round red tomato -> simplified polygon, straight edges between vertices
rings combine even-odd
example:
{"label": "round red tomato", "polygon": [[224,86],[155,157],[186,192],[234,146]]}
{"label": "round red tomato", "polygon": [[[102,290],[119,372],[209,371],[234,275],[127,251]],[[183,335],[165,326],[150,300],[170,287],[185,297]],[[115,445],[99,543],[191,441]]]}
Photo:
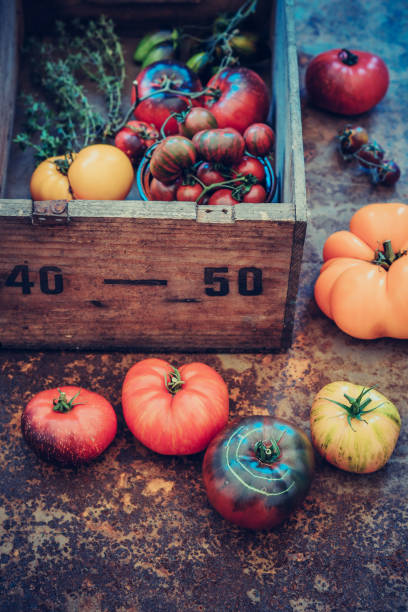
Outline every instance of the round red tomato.
{"label": "round red tomato", "polygon": [[266,175],[264,165],[257,159],[253,157],[247,156],[243,156],[238,164],[233,166],[233,174],[241,174],[245,176],[252,175],[258,182],[262,183],[265,181]]}
{"label": "round red tomato", "polygon": [[74,465],[89,461],[100,455],[112,443],[117,431],[117,419],[114,409],[106,399],[97,393],[75,386],[63,386],[59,388],[41,391],[33,397],[27,405],[22,415],[21,422],[23,436],[27,442],[41,458],[68,465]]}
{"label": "round red tomato", "polygon": [[254,123],[246,129],[243,135],[245,143],[246,149],[249,153],[255,156],[264,157],[273,151],[275,140],[275,134],[273,129],[268,125],[264,123]]}
{"label": "round red tomato", "polygon": [[178,201],[182,201],[195,202],[202,192],[204,188],[197,182],[191,185],[189,184],[182,184],[177,188],[176,198]]}
{"label": "round red tomato", "polygon": [[[184,64],[173,59],[154,62],[141,71],[132,89],[131,100],[133,105],[138,100],[143,100],[138,103],[134,111],[136,119],[152,124],[159,130],[171,114],[183,112],[188,106],[188,98],[181,94],[201,91],[202,85],[197,75]],[[178,124],[176,119],[173,117],[167,121],[165,128],[165,135],[178,134]],[[199,106],[200,98],[191,99],[192,106]],[[172,91],[156,93],[166,87]]]}
{"label": "round red tomato", "polygon": [[142,156],[146,150],[151,146],[159,139],[160,135],[157,129],[153,126],[141,121],[131,120],[116,134],[114,144],[127,155],[133,163],[137,162]]}
{"label": "round red tomato", "polygon": [[214,191],[209,198],[207,202],[208,205],[235,205],[239,202],[232,196],[232,190],[228,188],[221,188]]}
{"label": "round red tomato", "polygon": [[318,55],[312,59],[306,70],[305,84],[311,102],[317,106],[335,113],[346,115],[355,115],[366,112],[372,108],[383,98],[387,91],[389,83],[389,75],[387,67],[383,60],[375,54],[361,51],[342,49],[334,49]]}
{"label": "round red tomato", "polygon": [[267,196],[265,188],[261,184],[257,183],[250,187],[249,191],[243,194],[242,201],[248,203],[261,203],[266,202],[266,198]]}
{"label": "round red tomato", "polygon": [[169,184],[165,184],[153,177],[150,183],[149,189],[150,193],[150,198],[154,201],[176,201],[176,193],[179,185],[178,181]]}
{"label": "round red tomato", "polygon": [[205,185],[208,186],[213,184],[222,182],[230,178],[230,173],[229,169],[225,168],[225,169],[218,165],[211,162],[203,162],[197,167],[196,174],[197,178]]}
{"label": "round red tomato", "polygon": [[226,519],[242,527],[253,529],[265,529],[274,527],[284,521],[289,515],[304,499],[308,491],[312,480],[314,468],[314,454],[312,446],[306,435],[294,425],[270,416],[251,416],[231,423],[226,427],[212,440],[205,454],[203,464],[203,478],[209,501],[216,510]]}
{"label": "round red tomato", "polygon": [[205,108],[196,106],[192,108],[184,114],[182,113],[182,117],[178,121],[178,129],[180,134],[188,138],[192,138],[197,132],[204,130],[216,128],[218,127],[217,121],[211,111]]}
{"label": "round red tomato", "polygon": [[222,378],[214,369],[203,363],[189,363],[177,369],[162,359],[149,358],[136,363],[127,373],[122,388],[122,402],[124,418],[133,435],[143,444],[155,452],[167,455],[184,455],[197,453],[205,449],[211,440],[227,423],[229,411],[229,399],[227,386]]}
{"label": "round red tomato", "polygon": [[211,78],[207,84],[207,88],[214,88],[215,96],[205,95],[205,106],[210,109],[217,121],[219,128],[231,127],[236,129],[242,134],[251,124],[265,121],[267,117],[269,108],[269,93],[266,85],[262,78],[254,71],[245,67],[226,67]]}

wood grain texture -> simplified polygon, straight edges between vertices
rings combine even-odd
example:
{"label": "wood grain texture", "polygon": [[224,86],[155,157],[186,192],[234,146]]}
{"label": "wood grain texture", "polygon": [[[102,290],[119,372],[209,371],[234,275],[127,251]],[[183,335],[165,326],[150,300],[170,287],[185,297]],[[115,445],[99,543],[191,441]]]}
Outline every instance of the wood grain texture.
{"label": "wood grain texture", "polygon": [[17,56],[17,39],[18,35],[17,20],[17,3],[12,1],[4,0],[0,0],[0,73],[2,77],[2,84],[0,88],[0,107],[1,111],[0,132],[0,198],[4,195],[11,137],[13,128],[17,78],[18,65]]}
{"label": "wood grain texture", "polygon": [[[3,217],[0,224],[0,341],[4,347],[96,348],[135,348],[149,351],[166,349],[190,351],[215,350],[274,350],[280,347],[291,258],[294,221],[237,221],[223,225],[198,223],[194,220],[76,217],[65,227],[33,227],[28,216],[18,218]],[[25,266],[26,284],[32,283],[23,294],[21,270],[10,283],[10,275],[16,266]],[[254,283],[254,268],[262,273],[262,292],[252,296]],[[63,276],[63,290],[55,295],[55,273]],[[207,295],[206,290],[219,291],[227,282],[229,291],[224,295]],[[205,268],[212,269],[213,280],[205,279]]]}

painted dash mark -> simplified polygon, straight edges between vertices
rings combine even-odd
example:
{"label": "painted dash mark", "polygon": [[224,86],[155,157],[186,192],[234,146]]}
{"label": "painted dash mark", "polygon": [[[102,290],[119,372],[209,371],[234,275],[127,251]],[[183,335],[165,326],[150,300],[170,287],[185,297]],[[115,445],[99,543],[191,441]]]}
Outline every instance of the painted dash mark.
{"label": "painted dash mark", "polygon": [[120,285],[141,286],[167,286],[167,280],[153,279],[104,279],[104,284],[113,285]]}

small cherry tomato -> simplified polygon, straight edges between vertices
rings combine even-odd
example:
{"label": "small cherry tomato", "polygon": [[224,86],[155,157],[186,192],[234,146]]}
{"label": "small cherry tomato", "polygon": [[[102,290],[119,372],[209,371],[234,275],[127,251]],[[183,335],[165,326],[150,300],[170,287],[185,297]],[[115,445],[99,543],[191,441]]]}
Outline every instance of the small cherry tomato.
{"label": "small cherry tomato", "polygon": [[179,201],[184,201],[195,202],[203,190],[203,187],[197,182],[191,185],[189,184],[182,184],[178,187],[176,195],[176,199]]}
{"label": "small cherry tomato", "polygon": [[[226,166],[222,166],[214,163],[205,161],[200,164],[197,169],[196,174],[199,180],[203,183],[208,186],[217,183],[223,182],[229,178],[230,170]],[[225,173],[223,172],[225,169]]]}
{"label": "small cherry tomato", "polygon": [[112,443],[117,431],[117,417],[111,404],[102,396],[94,392],[75,386],[63,386],[59,388],[41,391],[33,397],[27,405],[22,415],[21,422],[22,432],[26,441],[41,458],[67,465],[75,465],[95,459]]}
{"label": "small cherry tomato", "polygon": [[374,141],[375,142],[369,142],[361,146],[356,153],[355,156],[361,166],[368,168],[375,166],[377,166],[381,164],[385,153],[382,147],[378,143]]}
{"label": "small cherry tomato", "polygon": [[254,184],[249,190],[249,191],[244,194],[241,201],[248,203],[261,203],[266,202],[266,191],[264,187],[260,184]]}
{"label": "small cherry tomato", "polygon": [[155,201],[176,201],[176,193],[179,185],[179,181],[169,184],[165,184],[153,177],[150,183],[149,190],[151,199]]}
{"label": "small cherry tomato", "polygon": [[399,179],[401,173],[398,165],[394,161],[390,160],[383,160],[380,168],[376,169],[376,174],[375,181],[384,186],[390,187],[394,185]]}
{"label": "small cherry tomato", "polygon": [[346,126],[340,131],[338,136],[340,145],[340,150],[343,155],[351,155],[360,149],[364,145],[369,142],[367,141],[369,140],[367,131],[363,127],[359,126]]}
{"label": "small cherry tomato", "polygon": [[231,189],[225,188],[220,188],[213,192],[206,203],[209,205],[234,205],[238,203],[238,202],[232,195]]}
{"label": "small cherry tomato", "polygon": [[136,163],[142,156],[146,150],[148,148],[154,144],[160,137],[158,130],[153,126],[143,121],[131,120],[115,135],[115,145],[125,153],[133,163]]}
{"label": "small cherry tomato", "polygon": [[247,156],[243,156],[238,164],[235,164],[232,169],[233,174],[241,174],[246,176],[251,175],[255,178],[261,183],[265,181],[266,176],[264,167],[262,163],[257,159],[253,157]]}
{"label": "small cherry tomato", "polygon": [[268,125],[264,123],[254,123],[246,129],[243,135],[247,151],[251,154],[258,157],[264,157],[273,151],[275,140],[275,134],[273,129]]}
{"label": "small cherry tomato", "polygon": [[178,122],[178,129],[180,134],[188,138],[192,138],[197,132],[218,127],[217,121],[211,111],[202,107],[193,107],[185,114],[181,113],[181,118]]}

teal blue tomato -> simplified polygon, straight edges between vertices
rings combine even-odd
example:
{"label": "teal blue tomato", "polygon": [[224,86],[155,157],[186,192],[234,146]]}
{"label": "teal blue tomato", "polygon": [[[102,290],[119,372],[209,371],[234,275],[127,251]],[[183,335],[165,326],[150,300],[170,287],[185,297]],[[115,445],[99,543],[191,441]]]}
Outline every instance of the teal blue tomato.
{"label": "teal blue tomato", "polygon": [[233,422],[221,431],[212,441],[208,447],[203,460],[203,478],[209,502],[225,519],[242,527],[252,529],[270,529],[283,522],[303,500],[307,494],[313,477],[314,467],[314,451],[309,439],[304,432],[291,423],[269,416],[251,416]]}

